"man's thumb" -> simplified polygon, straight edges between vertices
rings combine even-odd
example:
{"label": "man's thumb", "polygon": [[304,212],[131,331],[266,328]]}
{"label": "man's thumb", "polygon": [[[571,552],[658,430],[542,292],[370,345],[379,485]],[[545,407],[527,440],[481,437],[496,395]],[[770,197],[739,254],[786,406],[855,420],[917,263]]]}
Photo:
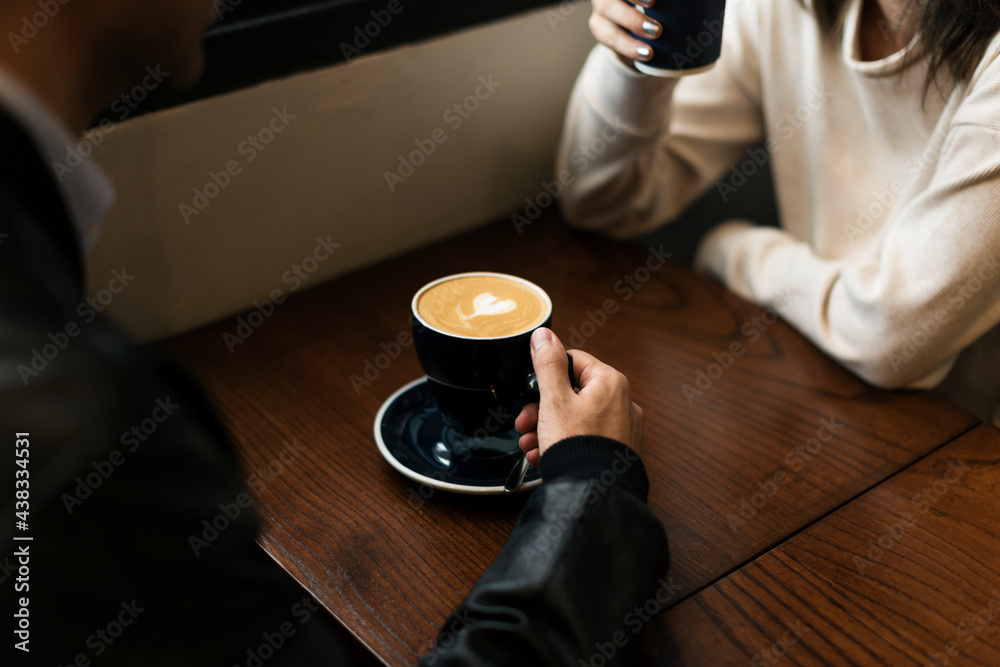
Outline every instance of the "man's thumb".
{"label": "man's thumb", "polygon": [[533,364],[538,382],[539,391],[542,395],[554,396],[573,391],[568,375],[568,358],[564,346],[551,330],[544,328],[538,328],[531,337],[531,351]]}

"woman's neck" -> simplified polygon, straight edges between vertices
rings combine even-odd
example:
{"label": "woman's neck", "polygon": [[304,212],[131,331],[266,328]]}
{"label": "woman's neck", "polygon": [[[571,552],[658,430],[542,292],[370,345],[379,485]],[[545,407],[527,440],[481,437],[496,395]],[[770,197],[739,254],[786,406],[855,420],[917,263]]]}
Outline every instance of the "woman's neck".
{"label": "woman's neck", "polygon": [[876,61],[887,57],[903,49],[912,39],[915,29],[912,17],[906,13],[910,3],[906,0],[863,0],[859,26],[860,48],[860,60],[865,61]]}

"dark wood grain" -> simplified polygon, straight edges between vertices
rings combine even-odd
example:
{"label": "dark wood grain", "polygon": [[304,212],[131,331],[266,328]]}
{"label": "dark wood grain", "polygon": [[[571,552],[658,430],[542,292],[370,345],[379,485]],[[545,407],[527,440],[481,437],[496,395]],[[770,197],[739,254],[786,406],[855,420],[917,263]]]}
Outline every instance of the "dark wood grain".
{"label": "dark wood grain", "polygon": [[[783,665],[952,665],[993,667],[1000,664],[1000,505],[1000,430],[985,425],[940,449],[725,579],[670,610],[665,616],[674,640],[661,646],[660,665],[700,665],[771,664],[762,650],[784,640],[790,627],[800,630],[801,640],[791,633]],[[778,658],[784,647],[776,646],[770,657]]]}
{"label": "dark wood grain", "polygon": [[[650,506],[663,519],[671,539],[677,603],[977,423],[976,417],[926,394],[876,391],[836,365],[784,323],[763,324],[768,316],[713,282],[671,263],[647,272],[650,249],[567,231],[551,215],[520,231],[507,220],[302,293],[285,302],[230,354],[222,336],[236,331],[236,318],[183,337],[173,346],[204,384],[234,436],[248,474],[278,458],[284,440],[295,439],[306,450],[254,496],[266,523],[262,545],[336,616],[390,665],[410,664],[431,643],[437,627],[497,554],[524,499],[458,497],[439,492],[426,497],[380,458],[372,439],[372,420],[381,403],[398,387],[422,374],[412,349],[407,347],[365,387],[351,382],[407,329],[411,294],[431,279],[460,271],[491,270],[520,275],[546,288],[555,304],[554,329],[565,339],[618,367],[630,377],[635,400],[647,410],[645,459],[652,483]],[[841,425],[797,471],[794,451],[816,437],[825,420]],[[695,386],[700,372],[717,376],[704,394],[685,396],[684,384]],[[713,367],[735,341],[745,348],[725,369]],[[735,525],[743,500],[760,505],[748,521]],[[767,483],[784,468],[783,486]],[[762,486],[775,492],[755,498]]]}

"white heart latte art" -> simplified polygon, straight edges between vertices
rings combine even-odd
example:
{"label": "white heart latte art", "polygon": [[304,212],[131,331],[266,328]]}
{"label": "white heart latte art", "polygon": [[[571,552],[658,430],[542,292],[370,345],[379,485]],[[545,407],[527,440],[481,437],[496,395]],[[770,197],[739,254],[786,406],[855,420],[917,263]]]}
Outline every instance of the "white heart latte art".
{"label": "white heart latte art", "polygon": [[460,305],[456,306],[456,311],[462,320],[465,321],[481,315],[495,315],[504,314],[512,311],[517,308],[517,303],[512,299],[499,300],[494,294],[487,292],[478,295],[474,300],[474,312],[470,315],[465,315],[462,310]]}

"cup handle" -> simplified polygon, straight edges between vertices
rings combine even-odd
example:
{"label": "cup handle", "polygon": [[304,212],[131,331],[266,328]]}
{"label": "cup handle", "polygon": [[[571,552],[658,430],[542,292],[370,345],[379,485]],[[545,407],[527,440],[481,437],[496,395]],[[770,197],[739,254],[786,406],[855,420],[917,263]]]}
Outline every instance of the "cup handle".
{"label": "cup handle", "polygon": [[[527,379],[527,385],[522,395],[522,400],[525,405],[532,403],[536,403],[540,402],[540,393],[538,387],[537,374],[531,373]],[[567,352],[568,368],[568,374],[570,381],[572,387],[576,388],[573,360],[571,355]]]}

